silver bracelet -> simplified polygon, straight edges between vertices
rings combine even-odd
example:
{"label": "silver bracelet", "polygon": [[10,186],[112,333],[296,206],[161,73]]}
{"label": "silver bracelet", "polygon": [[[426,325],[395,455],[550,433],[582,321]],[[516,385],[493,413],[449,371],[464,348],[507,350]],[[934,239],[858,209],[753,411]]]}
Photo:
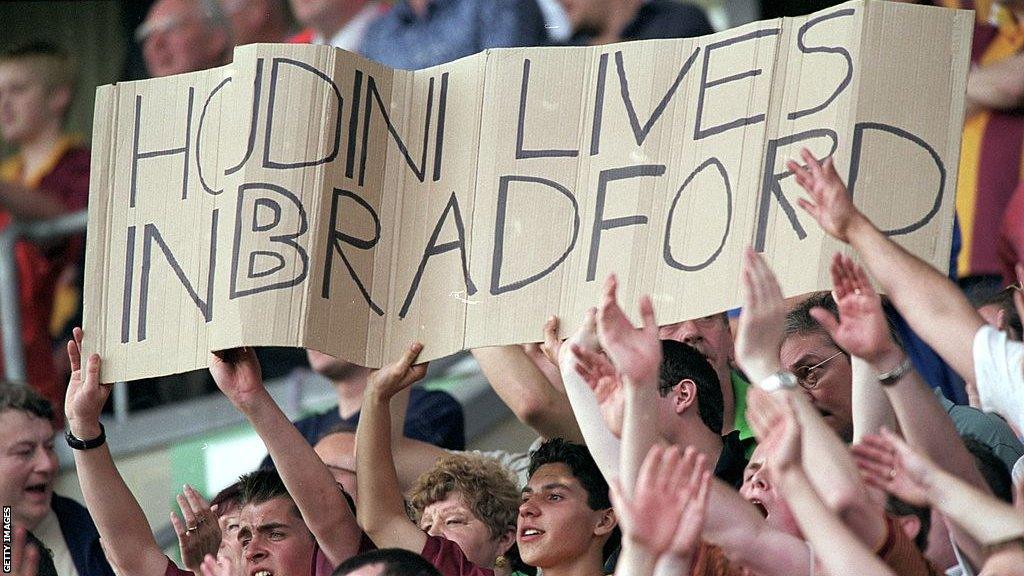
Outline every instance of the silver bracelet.
{"label": "silver bracelet", "polygon": [[878,380],[882,386],[891,386],[895,384],[913,368],[913,365],[909,357],[905,355],[904,360],[894,368],[884,373],[878,375]]}

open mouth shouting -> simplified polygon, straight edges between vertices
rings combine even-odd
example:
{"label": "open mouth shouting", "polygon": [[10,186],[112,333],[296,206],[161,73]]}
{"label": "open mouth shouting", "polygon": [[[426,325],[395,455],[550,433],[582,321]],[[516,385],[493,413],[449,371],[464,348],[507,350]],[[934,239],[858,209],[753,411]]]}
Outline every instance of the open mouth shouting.
{"label": "open mouth shouting", "polygon": [[767,509],[761,501],[757,499],[753,499],[749,502],[754,505],[757,510],[762,516],[767,519],[768,513]]}
{"label": "open mouth shouting", "polygon": [[519,531],[518,540],[521,543],[528,543],[536,540],[543,536],[545,532],[537,528],[529,526],[522,526]]}

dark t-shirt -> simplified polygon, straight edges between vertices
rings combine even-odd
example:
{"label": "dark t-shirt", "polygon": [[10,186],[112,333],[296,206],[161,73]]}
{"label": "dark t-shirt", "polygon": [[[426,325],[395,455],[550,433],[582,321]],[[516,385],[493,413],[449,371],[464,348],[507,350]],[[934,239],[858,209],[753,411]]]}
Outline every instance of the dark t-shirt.
{"label": "dark t-shirt", "polygon": [[[710,34],[714,32],[704,12],[700,7],[673,0],[651,0],[642,5],[633,21],[623,29],[621,36],[623,41],[658,39],[687,38]],[[588,32],[581,31],[573,35],[567,43],[574,45],[588,45],[593,36]]]}
{"label": "dark t-shirt", "polygon": [[739,439],[740,433],[735,430],[726,435],[722,436],[723,444],[723,449],[715,466],[714,476],[738,489],[743,485],[743,473],[748,461],[745,455],[745,444]]}
{"label": "dark t-shirt", "polygon": [[[406,437],[423,441],[450,450],[465,450],[464,419],[461,404],[446,392],[434,390],[429,391],[419,387],[413,387],[410,394],[404,431]],[[310,445],[314,445],[328,432],[337,426],[344,424],[355,430],[359,419],[359,412],[348,418],[342,419],[336,406],[327,410],[298,420],[294,424]],[[261,464],[261,468],[272,468],[273,464],[268,454]]]}

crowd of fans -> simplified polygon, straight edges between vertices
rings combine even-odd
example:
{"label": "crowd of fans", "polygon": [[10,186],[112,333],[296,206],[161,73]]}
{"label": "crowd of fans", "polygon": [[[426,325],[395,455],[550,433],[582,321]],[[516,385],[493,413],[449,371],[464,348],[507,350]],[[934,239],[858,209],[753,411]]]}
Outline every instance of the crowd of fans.
{"label": "crowd of fans", "polygon": [[[471,351],[493,389],[538,439],[523,452],[466,452],[461,407],[450,395],[413,386],[427,374],[416,342],[388,366],[374,371],[309,350],[308,364],[333,383],[338,405],[292,424],[267,391],[255,349],[222,350],[211,357],[210,374],[217,387],[249,422],[270,453],[262,465],[209,499],[186,485],[171,516],[180,549],[179,564],[166,556],[110,454],[100,417],[112,389],[100,382],[101,357],[81,357],[76,301],[81,279],[81,239],[17,245],[27,383],[0,383],[0,499],[13,518],[4,558],[14,575],[107,575],[300,576],[305,575],[502,576],[543,572],[549,576],[646,575],[1024,575],[1024,347],[1022,343],[1024,220],[1020,172],[1024,135],[1024,1],[940,1],[943,5],[978,9],[958,197],[959,283],[900,248],[857,210],[830,160],[806,152],[786,165],[807,195],[798,203],[825,233],[850,246],[861,264],[839,253],[831,263],[833,290],[786,300],[768,264],[748,248],[742,269],[743,307],[735,320],[724,313],[659,327],[650,298],[639,300],[640,326],[633,326],[618,300],[614,274],[577,332],[562,342],[556,316],[538,328],[539,345],[511,345]],[[254,42],[327,42],[401,69],[433,66],[495,46],[580,45],[711,33],[703,10],[674,0],[409,0],[392,3],[351,0],[156,0],[135,34],[151,76],[195,71],[227,63],[234,46]],[[89,151],[64,131],[65,115],[75,94],[74,69],[66,50],[38,41],[0,55],[0,136],[18,152],[0,165],[0,228],[12,220],[48,220],[86,207]],[[86,506],[52,492],[58,471],[54,433],[64,426]],[[63,365],[71,375],[66,387],[58,383]],[[52,340],[66,342],[54,361]]]}

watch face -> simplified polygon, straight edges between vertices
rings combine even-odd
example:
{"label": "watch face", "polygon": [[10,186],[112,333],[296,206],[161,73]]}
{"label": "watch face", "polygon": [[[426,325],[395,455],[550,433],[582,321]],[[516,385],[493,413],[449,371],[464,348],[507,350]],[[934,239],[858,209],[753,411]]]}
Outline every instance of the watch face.
{"label": "watch face", "polygon": [[778,372],[765,379],[761,384],[761,388],[769,392],[771,392],[782,389],[794,389],[797,385],[796,377],[792,373],[786,372]]}

